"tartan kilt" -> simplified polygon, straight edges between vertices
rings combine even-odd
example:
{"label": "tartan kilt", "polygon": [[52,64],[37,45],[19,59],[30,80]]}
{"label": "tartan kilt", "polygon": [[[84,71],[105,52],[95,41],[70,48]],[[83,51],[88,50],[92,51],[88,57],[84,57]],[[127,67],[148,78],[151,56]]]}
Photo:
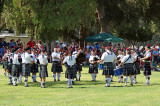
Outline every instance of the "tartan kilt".
{"label": "tartan kilt", "polygon": [[114,75],[114,66],[112,62],[105,62],[103,67],[103,71],[102,75]]}
{"label": "tartan kilt", "polygon": [[53,61],[52,65],[51,72],[63,72],[63,70],[61,65],[61,61]]}
{"label": "tartan kilt", "polygon": [[7,60],[3,61],[3,68],[6,69],[7,69],[8,62],[6,61]]}
{"label": "tartan kilt", "polygon": [[8,71],[8,73],[12,73],[12,63],[8,63],[7,67]]}
{"label": "tartan kilt", "polygon": [[31,63],[31,68],[30,73],[38,73],[39,72],[38,69],[38,64],[33,63],[32,65]]}
{"label": "tartan kilt", "polygon": [[18,71],[21,72],[22,72],[22,64],[19,64],[18,67]]}
{"label": "tartan kilt", "polygon": [[134,65],[133,63],[127,63],[122,66],[123,74],[125,76],[134,75],[135,70]]}
{"label": "tartan kilt", "polygon": [[98,64],[90,64],[89,67],[89,72],[90,74],[94,73],[98,73]]}
{"label": "tartan kilt", "polygon": [[135,67],[134,71],[134,75],[136,75],[140,74],[140,62],[135,62],[134,65],[134,69]]}
{"label": "tartan kilt", "polygon": [[40,70],[39,77],[41,78],[48,77],[48,74],[47,65],[40,65]]}
{"label": "tartan kilt", "polygon": [[67,68],[65,74],[65,78],[69,79],[73,79],[76,78],[76,72],[77,74],[76,66],[72,66],[72,67]]}
{"label": "tartan kilt", "polygon": [[12,67],[12,76],[15,77],[19,77],[19,74],[18,65],[13,64]]}
{"label": "tartan kilt", "polygon": [[151,75],[151,69],[150,62],[144,62],[143,70],[143,74],[146,75]]}
{"label": "tartan kilt", "polygon": [[82,71],[82,66],[79,64],[77,64],[76,67],[77,71]]}
{"label": "tartan kilt", "polygon": [[25,76],[30,76],[30,71],[31,67],[30,69],[30,64],[22,64],[22,75]]}

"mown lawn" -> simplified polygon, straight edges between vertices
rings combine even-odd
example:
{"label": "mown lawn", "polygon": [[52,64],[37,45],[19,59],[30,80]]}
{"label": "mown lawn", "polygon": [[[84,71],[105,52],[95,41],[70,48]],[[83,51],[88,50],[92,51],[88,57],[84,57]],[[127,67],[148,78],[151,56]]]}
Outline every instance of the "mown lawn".
{"label": "mown lawn", "polygon": [[[27,105],[53,105],[51,106],[58,105],[64,105],[62,106],[69,105],[92,105],[96,106],[105,105],[144,105],[148,106],[155,105],[159,105],[160,103],[160,72],[152,72],[150,83],[151,83],[149,86],[145,85],[145,80],[141,70],[141,75],[138,75],[137,79],[138,83],[133,86],[134,87],[130,86],[130,79],[128,79],[128,86],[124,88],[124,83],[118,83],[118,78],[114,76],[114,82],[111,83],[111,87],[104,87],[105,85],[105,80],[103,75],[102,77],[102,70],[99,70],[99,74],[97,76],[97,81],[95,82],[91,82],[91,76],[88,72],[88,67],[83,67],[82,77],[80,82],[78,81],[74,83],[77,85],[73,85],[73,88],[68,89],[66,80],[64,76],[65,68],[63,68],[64,71],[61,76],[61,81],[59,82],[54,82],[53,79],[51,71],[51,64],[49,64],[48,68],[49,76],[46,83],[46,88],[40,88],[40,87],[39,83],[32,83],[31,76],[29,79],[29,87],[24,87],[24,83],[23,83],[18,86],[16,86],[8,85],[9,79],[8,81],[8,77],[4,77],[2,67],[0,70],[0,105],[4,105],[8,106],[12,105],[17,106],[22,105],[20,106]],[[37,81],[39,81],[39,77],[38,76]]]}

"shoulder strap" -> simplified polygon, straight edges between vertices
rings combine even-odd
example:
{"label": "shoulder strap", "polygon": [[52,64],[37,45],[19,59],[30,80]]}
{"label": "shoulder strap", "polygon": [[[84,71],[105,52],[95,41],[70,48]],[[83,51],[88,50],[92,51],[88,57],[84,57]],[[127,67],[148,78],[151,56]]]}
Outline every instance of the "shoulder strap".
{"label": "shoulder strap", "polygon": [[128,61],[131,56],[130,54],[129,56],[125,62],[123,63],[126,63]]}

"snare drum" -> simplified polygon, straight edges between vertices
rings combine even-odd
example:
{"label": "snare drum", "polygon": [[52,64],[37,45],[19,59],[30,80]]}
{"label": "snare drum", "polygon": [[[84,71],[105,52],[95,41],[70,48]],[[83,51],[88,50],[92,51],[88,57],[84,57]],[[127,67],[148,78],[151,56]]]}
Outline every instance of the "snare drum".
{"label": "snare drum", "polygon": [[103,65],[105,64],[99,64],[99,70],[103,70]]}
{"label": "snare drum", "polygon": [[122,68],[121,68],[114,70],[114,74],[115,76],[119,76],[123,74],[123,72]]}

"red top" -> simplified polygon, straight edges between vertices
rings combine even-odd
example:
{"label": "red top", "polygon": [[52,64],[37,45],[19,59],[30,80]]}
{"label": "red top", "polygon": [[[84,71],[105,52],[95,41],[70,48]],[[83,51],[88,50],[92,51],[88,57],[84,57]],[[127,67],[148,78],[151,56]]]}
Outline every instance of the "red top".
{"label": "red top", "polygon": [[31,47],[34,48],[35,42],[34,41],[30,41],[27,43],[27,47]]}

